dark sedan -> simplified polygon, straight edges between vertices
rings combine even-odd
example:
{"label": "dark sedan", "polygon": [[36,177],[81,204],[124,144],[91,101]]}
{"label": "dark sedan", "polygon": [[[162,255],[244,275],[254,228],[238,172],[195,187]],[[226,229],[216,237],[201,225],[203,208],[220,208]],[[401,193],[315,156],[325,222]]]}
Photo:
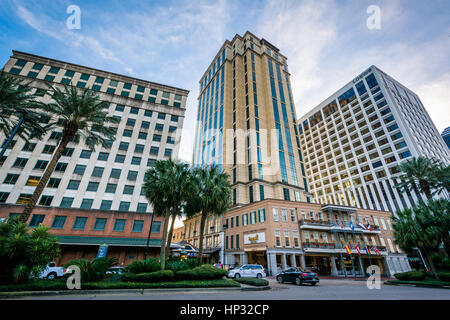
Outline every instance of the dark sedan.
{"label": "dark sedan", "polygon": [[309,283],[313,286],[317,284],[319,282],[319,278],[317,274],[317,273],[305,270],[303,270],[299,268],[288,268],[277,275],[276,278],[279,283],[290,282],[296,283],[297,285],[301,285],[304,283]]}

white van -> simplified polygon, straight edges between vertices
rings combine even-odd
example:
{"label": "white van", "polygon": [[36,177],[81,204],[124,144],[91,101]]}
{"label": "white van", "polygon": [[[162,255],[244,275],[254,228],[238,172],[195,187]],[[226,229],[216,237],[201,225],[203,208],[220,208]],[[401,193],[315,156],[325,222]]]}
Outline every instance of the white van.
{"label": "white van", "polygon": [[254,264],[246,264],[233,269],[229,271],[228,276],[230,278],[252,277],[261,278],[266,277],[266,274],[262,265]]}

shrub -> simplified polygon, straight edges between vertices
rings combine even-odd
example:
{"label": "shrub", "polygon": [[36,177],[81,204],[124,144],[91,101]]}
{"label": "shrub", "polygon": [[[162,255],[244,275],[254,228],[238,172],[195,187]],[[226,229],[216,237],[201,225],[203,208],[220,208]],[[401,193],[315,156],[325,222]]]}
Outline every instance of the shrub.
{"label": "shrub", "polygon": [[431,257],[436,267],[439,271],[450,271],[450,259],[446,256],[444,257],[436,253]]}
{"label": "shrub", "polygon": [[186,270],[190,269],[190,265],[187,262],[183,261],[167,261],[166,264],[166,268],[167,270],[171,270],[175,272],[180,272],[178,271]]}
{"label": "shrub", "polygon": [[446,282],[450,282],[450,272],[438,272],[438,274],[439,280],[446,281]]}
{"label": "shrub", "polygon": [[421,271],[408,271],[410,272],[406,272],[394,274],[395,278],[399,279],[397,280],[412,281],[417,281],[424,280],[426,276],[426,273]]}
{"label": "shrub", "polygon": [[90,261],[86,259],[77,259],[73,260],[66,264],[66,268],[72,265],[76,265],[80,268],[81,276],[81,281],[84,282],[96,281],[103,280],[106,276],[106,272],[113,266],[118,265],[118,259],[115,257],[109,258],[103,257],[101,258],[95,258]]}
{"label": "shrub", "polygon": [[133,262],[125,268],[125,271],[137,274],[142,273],[149,273],[157,271],[159,271],[161,268],[159,260],[156,258],[147,258],[149,259],[135,261]]}
{"label": "shrub", "polygon": [[266,286],[270,283],[265,279],[249,278],[238,278],[234,280],[240,283],[242,283],[254,286]]}
{"label": "shrub", "polygon": [[52,237],[48,231],[48,227],[42,225],[35,228],[30,232],[27,226],[16,219],[9,219],[5,222],[0,222],[0,283],[23,283],[28,281],[31,276],[38,276],[47,264],[59,256],[60,250],[56,238]]}
{"label": "shrub", "polygon": [[180,271],[176,273],[176,279],[185,280],[206,280],[221,279],[229,273],[227,271],[210,265],[201,265],[203,266],[196,267],[192,269]]}
{"label": "shrub", "polygon": [[122,275],[122,281],[135,282],[145,283],[158,282],[173,281],[174,277],[174,275],[173,271],[169,270],[161,270],[156,272],[146,273],[135,274],[133,273],[126,273]]}

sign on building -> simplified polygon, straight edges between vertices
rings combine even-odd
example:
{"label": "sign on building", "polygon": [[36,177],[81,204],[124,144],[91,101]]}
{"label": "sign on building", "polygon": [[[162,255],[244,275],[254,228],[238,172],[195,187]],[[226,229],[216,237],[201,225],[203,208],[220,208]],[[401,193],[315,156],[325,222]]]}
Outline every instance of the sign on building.
{"label": "sign on building", "polygon": [[265,232],[259,232],[261,233],[245,234],[244,237],[244,244],[262,243],[266,242],[265,239]]}

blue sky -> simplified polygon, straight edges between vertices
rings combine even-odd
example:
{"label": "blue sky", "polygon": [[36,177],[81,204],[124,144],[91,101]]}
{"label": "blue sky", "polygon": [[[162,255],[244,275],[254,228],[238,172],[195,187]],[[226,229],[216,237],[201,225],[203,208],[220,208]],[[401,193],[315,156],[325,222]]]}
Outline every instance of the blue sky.
{"label": "blue sky", "polygon": [[[297,116],[302,115],[317,105],[373,63],[418,94],[440,132],[450,124],[450,0],[423,1],[405,0],[401,1],[353,0],[294,1],[230,0],[140,1],[98,0],[94,1],[0,0],[0,64],[4,65],[14,49],[149,80],[190,90],[179,158],[191,162],[194,121],[197,111],[198,81],[224,41],[248,30],[276,45],[288,59]],[[66,28],[67,8],[72,3],[81,8],[81,30],[70,30]],[[381,30],[369,30],[366,25],[367,9],[372,4],[381,8]]]}

